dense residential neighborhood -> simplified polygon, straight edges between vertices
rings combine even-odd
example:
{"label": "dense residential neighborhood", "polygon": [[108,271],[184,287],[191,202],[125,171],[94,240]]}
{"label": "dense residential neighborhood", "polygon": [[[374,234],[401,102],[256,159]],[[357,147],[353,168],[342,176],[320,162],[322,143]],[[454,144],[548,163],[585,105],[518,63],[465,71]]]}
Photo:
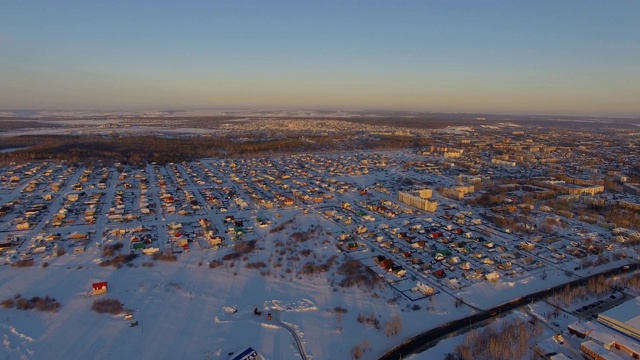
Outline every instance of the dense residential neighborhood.
{"label": "dense residential neighborhood", "polygon": [[[375,312],[391,325],[395,313],[404,324],[402,339],[473,314],[489,313],[491,321],[508,321],[493,309],[537,292],[588,279],[607,270],[621,270],[611,278],[597,280],[607,289],[577,296],[569,289],[533,302],[520,312],[529,322],[548,325],[524,348],[545,358],[561,359],[560,353],[572,359],[582,353],[593,358],[638,356],[638,340],[616,335],[620,331],[638,331],[637,319],[618,316],[614,309],[623,300],[638,302],[637,272],[640,217],[638,133],[627,130],[568,131],[508,122],[429,129],[377,126],[353,128],[345,120],[320,121],[291,119],[246,121],[251,127],[231,131],[237,135],[283,125],[297,136],[329,136],[343,126],[361,140],[390,134],[421,142],[416,146],[382,150],[360,149],[202,159],[179,162],[134,164],[116,159],[77,161],[42,160],[7,163],[0,168],[0,250],[5,288],[2,298],[32,291],[11,279],[23,275],[37,284],[47,271],[76,271],[73,283],[58,298],[84,292],[86,297],[114,295],[152,314],[167,308],[144,301],[144,286],[162,287],[191,299],[203,290],[189,285],[189,278],[210,289],[206,296],[218,308],[200,305],[212,322],[211,334],[219,339],[214,345],[201,345],[197,356],[236,352],[281,359],[307,354],[316,358],[329,357],[313,337],[360,326],[348,307],[355,300],[363,313]],[[215,329],[235,321],[233,317],[290,330],[299,345],[289,352],[254,343],[228,345],[231,332]],[[400,341],[394,331],[372,333],[369,347],[345,339],[335,354],[361,349],[365,358],[378,358]],[[246,291],[222,295],[214,290],[233,286],[233,277],[252,284]],[[83,125],[84,132],[129,131],[133,127]],[[301,315],[319,310],[325,311],[311,326]],[[163,279],[182,267],[189,269],[175,281]],[[565,338],[576,331],[584,335],[581,340]],[[337,323],[328,328],[317,327],[328,319]],[[315,296],[308,287],[308,281],[319,287]],[[15,354],[28,353],[30,344],[20,340],[25,348]],[[295,318],[281,321],[290,312],[298,313]],[[283,281],[292,289],[277,290]],[[229,123],[214,131],[229,131]],[[135,326],[144,315],[135,314]]]}

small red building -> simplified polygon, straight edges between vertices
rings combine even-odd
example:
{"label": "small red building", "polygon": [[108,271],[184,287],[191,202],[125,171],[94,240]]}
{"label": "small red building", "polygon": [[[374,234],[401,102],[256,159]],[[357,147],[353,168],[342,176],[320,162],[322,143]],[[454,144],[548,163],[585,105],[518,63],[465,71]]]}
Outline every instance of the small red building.
{"label": "small red building", "polygon": [[92,284],[92,295],[97,295],[107,293],[107,282],[100,282]]}
{"label": "small red building", "polygon": [[439,269],[435,271],[434,275],[438,278],[442,278],[446,277],[446,274],[444,270],[443,269]]}
{"label": "small red building", "polygon": [[391,271],[391,270],[394,265],[393,260],[387,258],[381,261],[380,260],[379,266],[385,270],[387,271]]}

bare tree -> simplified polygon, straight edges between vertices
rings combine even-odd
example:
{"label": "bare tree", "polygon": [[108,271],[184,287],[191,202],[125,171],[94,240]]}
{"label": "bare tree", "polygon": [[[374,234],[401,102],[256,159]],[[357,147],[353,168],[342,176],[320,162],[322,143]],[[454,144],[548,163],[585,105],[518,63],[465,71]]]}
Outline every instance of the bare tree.
{"label": "bare tree", "polygon": [[456,298],[455,303],[455,307],[457,308],[463,306],[463,304],[464,304],[462,299],[460,298]]}
{"label": "bare tree", "polygon": [[385,323],[384,328],[385,335],[388,337],[391,336],[396,335],[401,331],[403,326],[402,319],[399,315],[394,315],[389,321]]}
{"label": "bare tree", "polygon": [[347,312],[347,309],[339,306],[336,306],[333,310],[333,311],[336,315],[337,321],[337,325],[336,330],[339,330],[337,331],[342,332],[342,324],[343,314]]}
{"label": "bare tree", "polygon": [[361,358],[364,352],[360,345],[355,345],[351,350],[351,354],[353,359],[357,360]]}
{"label": "bare tree", "polygon": [[460,360],[475,359],[520,359],[524,357],[528,348],[528,343],[530,339],[534,335],[523,320],[509,321],[499,326],[490,326],[485,328],[481,331],[473,331],[468,333],[462,344],[456,347],[454,355]]}
{"label": "bare tree", "polygon": [[371,350],[371,346],[370,342],[366,339],[363,339],[362,343],[360,345],[364,353]]}
{"label": "bare tree", "polygon": [[446,354],[444,359],[447,360],[456,360],[458,359],[456,355],[453,353],[448,353]]}

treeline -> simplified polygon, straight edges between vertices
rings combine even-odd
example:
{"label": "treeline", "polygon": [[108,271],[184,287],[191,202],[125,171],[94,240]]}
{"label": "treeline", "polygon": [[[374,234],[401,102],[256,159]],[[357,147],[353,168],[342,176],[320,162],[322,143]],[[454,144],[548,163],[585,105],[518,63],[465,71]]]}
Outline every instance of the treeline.
{"label": "treeline", "polygon": [[601,209],[601,213],[605,218],[613,223],[618,227],[624,227],[634,229],[640,229],[640,212],[636,210],[622,208],[619,206],[607,205]]}
{"label": "treeline", "polygon": [[462,343],[456,347],[454,352],[446,355],[444,359],[451,360],[494,359],[523,359],[527,353],[529,340],[542,333],[542,326],[537,322],[530,324],[521,319],[501,321],[499,326],[491,325],[468,333]]}
{"label": "treeline", "polygon": [[408,148],[419,148],[432,145],[434,140],[429,138],[423,138],[410,136],[390,135],[383,135],[367,141],[368,145],[373,149],[385,149]]}
{"label": "treeline", "polygon": [[40,128],[44,127],[49,128],[62,126],[58,124],[37,121],[21,120],[4,120],[0,119],[0,131],[9,130],[23,129],[34,128]]}
{"label": "treeline", "polygon": [[23,148],[12,152],[0,153],[0,165],[12,162],[21,162],[39,160],[65,160],[71,163],[87,162],[99,160],[107,160],[118,161],[124,164],[138,165],[153,162],[163,164],[173,162],[191,161],[199,158],[214,157],[257,156],[275,153],[281,154],[338,150],[391,149],[423,146],[427,140],[413,137],[395,136],[385,136],[372,138],[367,136],[357,137],[350,135],[302,137],[288,137],[264,139],[256,138],[247,138],[243,140],[221,137],[204,137],[206,136],[171,138],[145,135],[141,136],[52,135],[50,136],[22,136],[3,139],[0,149]]}
{"label": "treeline", "polygon": [[17,162],[49,159],[64,160],[74,163],[96,160],[110,160],[119,161],[126,164],[144,164],[148,162],[165,163],[187,161],[205,157],[235,156],[249,154],[258,154],[286,150],[300,150],[304,148],[305,142],[295,139],[254,140],[241,142],[225,138],[195,137],[191,138],[167,138],[151,136],[134,136],[108,137],[85,135],[83,136],[28,136],[9,138],[10,141],[3,143],[2,148],[20,148],[25,147],[25,149],[0,154],[0,164],[5,164],[13,161]]}
{"label": "treeline", "polygon": [[566,307],[575,305],[588,300],[593,297],[601,297],[611,293],[615,288],[622,287],[626,287],[625,279],[621,279],[605,278],[603,275],[598,277],[589,279],[586,286],[580,287],[572,287],[568,285],[562,290],[554,294],[550,302],[555,305],[561,307]]}
{"label": "treeline", "polygon": [[620,286],[624,288],[632,289],[636,294],[640,291],[640,274],[636,273],[622,279]]}

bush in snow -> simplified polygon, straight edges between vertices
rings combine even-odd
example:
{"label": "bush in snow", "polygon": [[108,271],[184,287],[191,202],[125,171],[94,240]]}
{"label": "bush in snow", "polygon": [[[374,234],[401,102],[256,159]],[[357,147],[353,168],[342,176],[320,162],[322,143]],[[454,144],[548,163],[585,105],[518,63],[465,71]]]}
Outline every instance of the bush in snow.
{"label": "bush in snow", "polygon": [[107,298],[103,299],[95,300],[92,305],[92,310],[93,310],[99,313],[107,313],[115,315],[128,311],[118,299]]}
{"label": "bush in snow", "polygon": [[170,249],[166,249],[168,250],[163,253],[154,255],[154,259],[164,261],[172,262],[176,262],[177,260],[177,256],[172,253]]}
{"label": "bush in snow", "polygon": [[248,241],[238,242],[233,245],[233,250],[235,253],[239,253],[241,255],[247,254],[252,252],[255,250],[256,242],[255,240],[250,240],[252,241]]}
{"label": "bush in snow", "polygon": [[34,261],[32,259],[30,260],[20,260],[16,262],[11,265],[13,267],[30,267],[34,265]]}
{"label": "bush in snow", "polygon": [[246,264],[246,268],[253,269],[262,268],[266,267],[266,264],[263,262],[252,262]]}
{"label": "bush in snow", "polygon": [[12,308],[15,306],[15,302],[14,299],[9,298],[1,301],[0,304],[3,308]]}
{"label": "bush in snow", "polygon": [[343,275],[343,279],[338,283],[342,287],[350,287],[362,285],[368,288],[374,288],[380,280],[373,271],[356,260],[348,260],[337,269],[338,274]]}
{"label": "bush in snow", "polygon": [[209,268],[215,268],[219,267],[223,265],[223,262],[219,260],[214,260],[210,262],[209,263]]}
{"label": "bush in snow", "polygon": [[362,324],[364,323],[372,326],[376,329],[380,329],[380,323],[377,317],[373,313],[368,315],[365,315],[361,313],[359,315],[358,313],[357,321]]}
{"label": "bush in snow", "polygon": [[53,298],[46,296],[42,298],[38,296],[35,296],[30,299],[23,298],[19,295],[14,296],[16,297],[3,300],[0,304],[5,308],[11,308],[15,307],[20,310],[29,310],[33,309],[41,311],[52,312],[57,312],[61,304]]}

